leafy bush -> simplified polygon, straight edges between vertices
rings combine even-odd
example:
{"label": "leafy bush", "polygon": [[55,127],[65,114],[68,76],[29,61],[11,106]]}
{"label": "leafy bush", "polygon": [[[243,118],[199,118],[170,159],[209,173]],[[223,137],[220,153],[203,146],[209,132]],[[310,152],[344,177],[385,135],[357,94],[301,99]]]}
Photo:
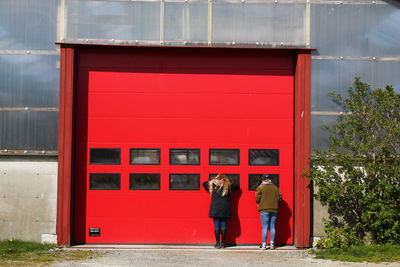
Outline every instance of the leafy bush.
{"label": "leafy bush", "polygon": [[346,98],[338,94],[331,94],[336,102],[344,108],[343,114],[339,116],[336,125],[325,128],[332,133],[329,140],[330,144],[328,152],[314,151],[309,176],[317,190],[315,197],[324,205],[328,206],[329,218],[325,221],[326,239],[320,242],[326,242],[325,247],[338,247],[349,246],[360,241],[379,244],[400,242],[400,119],[400,97],[391,86],[381,89],[371,90],[370,85],[363,82],[356,77],[353,88],[348,89],[348,94]]}
{"label": "leafy bush", "polygon": [[342,227],[335,226],[329,221],[324,220],[325,225],[324,229],[327,236],[322,238],[316,243],[316,247],[320,249],[332,249],[336,248],[343,249],[356,245],[361,245],[362,243],[358,237],[355,231],[354,232],[348,224]]}

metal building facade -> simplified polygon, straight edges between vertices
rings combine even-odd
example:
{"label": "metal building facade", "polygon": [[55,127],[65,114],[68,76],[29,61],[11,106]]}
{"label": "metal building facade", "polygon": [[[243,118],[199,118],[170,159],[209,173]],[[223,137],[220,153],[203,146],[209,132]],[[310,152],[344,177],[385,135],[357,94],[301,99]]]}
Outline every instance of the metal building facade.
{"label": "metal building facade", "polygon": [[[216,0],[212,1],[194,0],[183,1],[73,0],[5,0],[0,2],[0,144],[2,185],[0,193],[11,202],[0,206],[2,229],[10,228],[12,224],[20,219],[46,225],[34,231],[44,233],[55,232],[55,205],[51,204],[51,216],[25,217],[12,215],[10,210],[23,204],[14,199],[26,198],[54,204],[55,183],[54,158],[57,154],[57,136],[59,85],[59,50],[55,42],[98,44],[160,46],[276,47],[287,48],[294,47],[317,48],[312,57],[312,92],[311,115],[312,121],[311,136],[312,148],[325,149],[327,136],[320,126],[327,123],[333,123],[340,110],[326,94],[331,91],[342,92],[350,86],[354,77],[359,76],[374,87],[380,87],[391,83],[396,89],[400,88],[400,79],[397,74],[400,67],[400,8],[397,1],[374,1],[290,0],[258,1],[254,0],[230,1]],[[17,186],[21,184],[35,183],[37,186],[32,194],[26,194]],[[25,167],[23,173],[10,166],[10,160]],[[28,166],[27,162],[35,162],[40,172]],[[15,177],[22,180],[17,184]],[[50,162],[54,164],[50,167],[46,166]],[[31,240],[39,237],[26,237]],[[51,183],[51,188],[44,188]],[[31,178],[34,173],[36,181]],[[12,235],[5,232],[3,236]]]}

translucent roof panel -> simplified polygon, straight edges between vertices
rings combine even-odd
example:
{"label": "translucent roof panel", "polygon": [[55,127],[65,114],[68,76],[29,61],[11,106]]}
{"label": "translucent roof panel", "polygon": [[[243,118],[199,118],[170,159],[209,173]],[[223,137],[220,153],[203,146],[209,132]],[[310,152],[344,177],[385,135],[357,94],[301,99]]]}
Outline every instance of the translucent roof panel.
{"label": "translucent roof panel", "polygon": [[311,13],[311,46],[318,49],[319,55],[340,56],[365,56],[386,57],[399,56],[400,38],[400,4],[393,5],[388,2],[388,4],[371,4],[348,4],[344,5],[336,4],[312,4]]}
{"label": "translucent roof panel", "polygon": [[286,45],[299,45],[304,46],[306,42],[306,3],[283,3],[275,4],[274,2],[252,1],[244,1],[246,2],[237,1],[213,0],[212,21],[212,40],[218,42],[263,42],[280,44],[282,42]]}
{"label": "translucent roof panel", "polygon": [[59,60],[59,55],[38,55],[27,54],[23,55],[0,55],[0,107],[58,107],[59,95],[58,91],[59,85],[59,69],[57,65]]}
{"label": "translucent roof panel", "polygon": [[332,98],[327,94],[330,92],[335,92],[346,96],[347,89],[353,85],[354,79],[356,77],[360,77],[362,81],[371,84],[371,88],[383,88],[387,85],[392,85],[398,93],[400,90],[400,77],[399,73],[400,67],[400,61],[384,61],[362,60],[314,60],[312,62],[312,111],[342,111],[341,107],[332,101]]}
{"label": "translucent roof panel", "polygon": [[180,42],[207,42],[208,38],[208,23],[207,19],[208,13],[208,1],[191,1],[166,1],[164,10],[164,31],[163,36],[165,41]]}
{"label": "translucent roof panel", "polygon": [[88,39],[143,40],[150,40],[155,41],[160,40],[160,1],[109,1],[77,0],[67,0],[66,19],[66,39]]}
{"label": "translucent roof panel", "polygon": [[55,50],[57,23],[57,13],[60,0],[0,0],[0,50]]}

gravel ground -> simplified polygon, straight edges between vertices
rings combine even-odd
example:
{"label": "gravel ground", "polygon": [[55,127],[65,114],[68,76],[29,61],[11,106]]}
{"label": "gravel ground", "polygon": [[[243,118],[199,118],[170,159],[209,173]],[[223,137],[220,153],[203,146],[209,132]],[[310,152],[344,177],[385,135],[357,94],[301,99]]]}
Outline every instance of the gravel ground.
{"label": "gravel ground", "polygon": [[75,262],[59,262],[52,265],[57,267],[72,266],[94,266],[98,267],[113,266],[137,266],[142,267],[153,266],[194,266],[198,267],[207,266],[239,266],[243,267],[268,266],[280,267],[287,266],[306,267],[311,266],[325,266],[330,267],[336,266],[359,267],[373,267],[377,266],[400,267],[400,263],[381,263],[377,264],[371,263],[356,263],[342,262],[314,259],[305,250],[287,249],[279,249],[272,251],[263,251],[256,249],[247,249],[229,248],[220,250],[205,248],[126,248],[122,249],[110,248],[97,248],[92,250],[99,251],[100,256],[87,259],[83,261]]}

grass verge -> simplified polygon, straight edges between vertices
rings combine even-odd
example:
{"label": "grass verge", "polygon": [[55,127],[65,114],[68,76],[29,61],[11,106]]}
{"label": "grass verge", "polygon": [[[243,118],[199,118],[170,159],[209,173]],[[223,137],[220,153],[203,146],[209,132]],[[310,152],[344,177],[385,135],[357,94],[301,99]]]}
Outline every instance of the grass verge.
{"label": "grass verge", "polygon": [[36,242],[30,242],[18,240],[5,240],[0,242],[0,266],[47,266],[56,261],[71,261],[87,259],[89,257],[97,256],[97,253],[92,251],[75,251],[58,249],[56,245],[52,244],[44,244]]}
{"label": "grass verge", "polygon": [[316,258],[321,259],[327,259],[335,261],[360,262],[372,262],[376,263],[383,262],[400,262],[400,245],[383,244],[385,245],[373,245],[355,246],[345,249],[334,249],[316,250],[312,251]]}

